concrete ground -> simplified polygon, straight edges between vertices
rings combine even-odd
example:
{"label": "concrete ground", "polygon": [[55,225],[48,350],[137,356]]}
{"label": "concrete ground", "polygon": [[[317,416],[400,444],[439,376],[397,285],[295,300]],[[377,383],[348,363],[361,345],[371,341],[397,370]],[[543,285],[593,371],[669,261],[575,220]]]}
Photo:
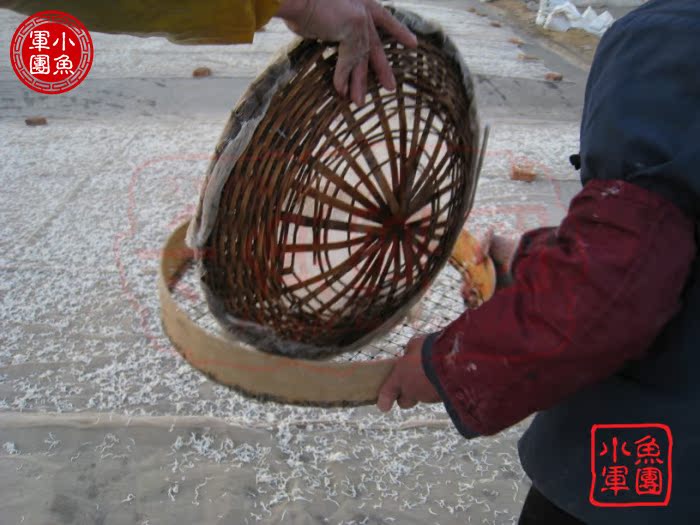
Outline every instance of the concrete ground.
{"label": "concrete ground", "polygon": [[[235,101],[257,72],[292,35],[275,20],[249,45],[222,47],[180,47],[161,39],[94,34],[95,65],[88,79],[78,89],[61,96],[41,96],[27,89],[14,76],[4,52],[0,67],[0,395],[0,524],[99,523],[107,524],[234,523],[441,523],[515,523],[529,482],[519,466],[515,447],[524,422],[494,437],[465,441],[454,429],[441,405],[382,415],[372,407],[326,410],[257,403],[216,385],[192,370],[172,349],[160,328],[155,283],[159,248],[172,227],[192,212],[208,159]],[[478,1],[399,2],[443,24],[476,77],[479,108],[484,122],[491,125],[491,142],[468,227],[478,232],[490,225],[510,235],[559,220],[580,185],[567,157],[576,151],[586,72],[506,24],[496,28]],[[515,161],[536,163],[541,176],[531,184],[509,180],[509,165]],[[23,17],[0,9],[0,42],[7,43]],[[28,116],[46,116],[49,125],[29,128],[23,121]],[[212,67],[212,78],[192,79],[193,68]],[[556,84],[543,79],[548,71],[563,72],[564,80]],[[521,47],[508,40],[519,35],[526,40]],[[538,57],[531,62],[518,59],[521,53]]]}

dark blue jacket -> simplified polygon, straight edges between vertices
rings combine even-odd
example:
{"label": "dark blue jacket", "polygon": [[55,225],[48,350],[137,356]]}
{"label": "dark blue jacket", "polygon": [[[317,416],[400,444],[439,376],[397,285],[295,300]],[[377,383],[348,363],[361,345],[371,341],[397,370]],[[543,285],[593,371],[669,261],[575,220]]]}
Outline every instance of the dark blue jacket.
{"label": "dark blue jacket", "polygon": [[[665,328],[645,358],[629,364],[612,377],[582,389],[554,407],[539,413],[519,443],[522,466],[539,490],[561,508],[587,523],[644,524],[700,523],[700,507],[695,489],[700,487],[700,293],[700,264],[696,260],[684,293],[682,310]],[[581,132],[582,181],[586,184],[595,179],[622,179],[666,197],[697,221],[700,211],[700,0],[653,0],[616,22],[602,38],[589,76]],[[590,504],[588,487],[591,477],[590,431],[593,424],[660,423],[668,425],[673,435],[673,485],[668,507],[599,508]]]}

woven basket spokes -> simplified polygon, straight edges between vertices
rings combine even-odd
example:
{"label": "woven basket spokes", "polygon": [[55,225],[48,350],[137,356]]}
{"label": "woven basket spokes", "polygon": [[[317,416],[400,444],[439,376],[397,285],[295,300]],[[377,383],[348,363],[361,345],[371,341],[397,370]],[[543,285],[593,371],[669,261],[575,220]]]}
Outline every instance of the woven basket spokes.
{"label": "woven basket spokes", "polygon": [[[266,113],[256,127],[243,154],[232,163],[202,260],[203,281],[230,326],[240,333],[270,330],[280,341],[307,344],[333,353],[349,347],[381,328],[420,296],[441,268],[469,210],[476,182],[474,146],[477,142],[471,96],[466,96],[461,69],[442,49],[440,41],[421,36],[418,50],[408,50],[393,42],[384,46],[399,85],[394,93],[386,91],[370,78],[367,104],[359,108],[336,95],[331,79],[337,56],[335,48],[306,40],[289,54],[296,75],[273,95]],[[282,345],[264,349],[287,352]]]}

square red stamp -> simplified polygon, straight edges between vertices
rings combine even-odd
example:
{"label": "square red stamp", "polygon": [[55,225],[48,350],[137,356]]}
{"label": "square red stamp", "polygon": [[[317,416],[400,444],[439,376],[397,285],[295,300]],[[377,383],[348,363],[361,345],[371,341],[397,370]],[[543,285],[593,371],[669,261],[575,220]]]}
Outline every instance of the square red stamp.
{"label": "square red stamp", "polygon": [[603,507],[667,506],[670,500],[672,483],[672,435],[668,426],[663,424],[650,423],[648,424],[607,424],[593,425],[591,431],[591,458],[592,480],[590,494],[590,504]]}

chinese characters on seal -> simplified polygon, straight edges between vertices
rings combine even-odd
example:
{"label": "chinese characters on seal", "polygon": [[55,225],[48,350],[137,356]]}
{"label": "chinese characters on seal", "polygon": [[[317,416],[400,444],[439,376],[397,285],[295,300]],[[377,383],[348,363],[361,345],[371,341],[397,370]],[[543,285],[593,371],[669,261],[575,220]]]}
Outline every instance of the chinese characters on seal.
{"label": "chinese characters on seal", "polygon": [[672,435],[668,426],[661,424],[621,424],[619,425],[593,425],[591,432],[591,458],[592,478],[590,501],[593,505],[608,507],[654,506],[667,506],[670,500],[672,480]]}
{"label": "chinese characters on seal", "polygon": [[28,18],[17,29],[11,41],[10,53],[12,66],[19,79],[29,88],[43,94],[59,94],[75,89],[87,76],[93,63],[94,49],[90,34],[82,23],[71,15],[58,11],[43,11]]}

